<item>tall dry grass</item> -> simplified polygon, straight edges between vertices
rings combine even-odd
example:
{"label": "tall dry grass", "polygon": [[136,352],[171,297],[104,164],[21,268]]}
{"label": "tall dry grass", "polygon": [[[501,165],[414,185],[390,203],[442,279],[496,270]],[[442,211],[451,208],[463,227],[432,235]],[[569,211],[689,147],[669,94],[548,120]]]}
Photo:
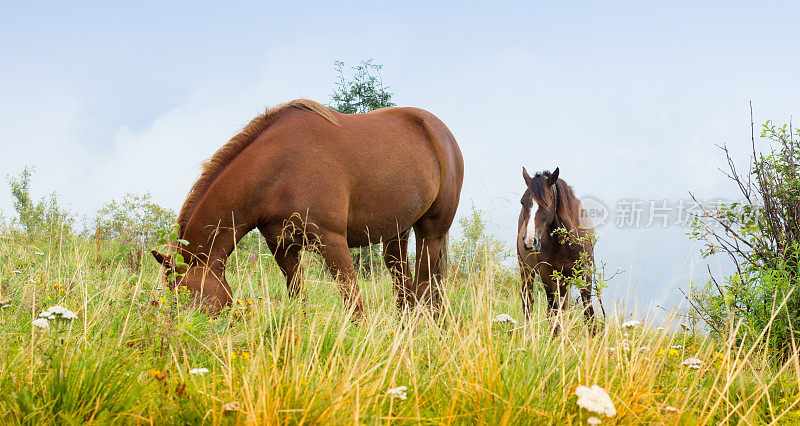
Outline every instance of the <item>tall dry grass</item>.
{"label": "tall dry grass", "polygon": [[[236,293],[236,306],[213,319],[187,306],[188,294],[168,292],[159,280],[155,262],[144,258],[140,269],[118,254],[130,249],[118,242],[102,243],[72,235],[54,235],[33,240],[9,232],[0,238],[0,299],[9,299],[0,316],[0,423],[150,423],[154,424],[295,423],[578,424],[595,415],[605,424],[756,424],[800,421],[798,412],[800,367],[797,356],[783,362],[761,346],[737,347],[706,335],[685,332],[671,319],[621,328],[622,314],[613,306],[596,337],[587,337],[580,312],[566,312],[561,319],[563,332],[554,337],[542,302],[529,327],[524,327],[515,281],[495,278],[499,274],[513,274],[500,265],[490,265],[464,279],[451,278],[445,283],[448,309],[438,324],[422,312],[402,319],[396,312],[388,275],[379,271],[361,281],[366,301],[366,316],[359,324],[350,323],[334,285],[316,256],[304,256],[306,301],[288,301],[281,274],[268,255],[238,252],[230,259],[228,277]],[[596,415],[576,405],[575,388],[597,384],[608,392],[617,412],[612,418]],[[56,322],[48,332],[31,324],[41,310],[57,304],[77,312],[77,320]],[[406,399],[392,397],[387,390],[405,385]],[[502,312],[511,315],[518,323],[492,321]],[[688,357],[702,361],[697,369],[683,364]],[[209,369],[206,374],[190,374],[196,368]]]}

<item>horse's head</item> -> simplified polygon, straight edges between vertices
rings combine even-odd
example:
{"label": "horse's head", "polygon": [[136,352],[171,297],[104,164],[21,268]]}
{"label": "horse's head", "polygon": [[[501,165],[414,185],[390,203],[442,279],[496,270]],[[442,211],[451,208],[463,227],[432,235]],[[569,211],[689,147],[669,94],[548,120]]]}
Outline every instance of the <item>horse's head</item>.
{"label": "horse's head", "polygon": [[153,249],[151,253],[159,264],[164,268],[164,276],[168,286],[171,289],[184,287],[194,295],[196,306],[206,305],[211,313],[217,313],[232,302],[230,289],[224,278],[224,269],[216,270],[207,266],[182,249],[180,256],[174,256],[167,254],[163,254]]}
{"label": "horse's head", "polygon": [[525,250],[533,252],[541,249],[542,238],[546,230],[551,228],[557,217],[557,200],[558,194],[556,186],[559,174],[558,167],[551,173],[547,171],[536,173],[532,178],[523,166],[523,175],[526,185],[526,190],[521,198],[522,210],[522,226],[520,230],[523,240],[523,246]]}

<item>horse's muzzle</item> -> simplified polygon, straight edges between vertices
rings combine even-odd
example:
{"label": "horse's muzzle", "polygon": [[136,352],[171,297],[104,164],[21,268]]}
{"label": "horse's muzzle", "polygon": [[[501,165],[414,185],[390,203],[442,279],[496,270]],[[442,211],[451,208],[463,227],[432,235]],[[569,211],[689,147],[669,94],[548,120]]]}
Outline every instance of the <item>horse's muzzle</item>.
{"label": "horse's muzzle", "polygon": [[533,244],[528,246],[527,242],[523,241],[523,246],[526,251],[531,252],[538,252],[540,249],[541,244],[539,239],[534,239]]}

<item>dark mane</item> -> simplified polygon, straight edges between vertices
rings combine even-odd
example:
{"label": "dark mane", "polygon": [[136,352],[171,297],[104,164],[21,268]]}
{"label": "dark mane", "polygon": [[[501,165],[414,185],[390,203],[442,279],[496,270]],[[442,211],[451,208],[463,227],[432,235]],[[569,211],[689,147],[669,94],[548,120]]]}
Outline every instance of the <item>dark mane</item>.
{"label": "dark mane", "polygon": [[286,110],[293,107],[312,112],[324,118],[332,123],[337,124],[336,118],[331,110],[325,106],[313,101],[305,99],[298,99],[269,109],[252,120],[241,131],[215,152],[211,158],[202,164],[203,169],[201,175],[191,188],[178,216],[178,222],[180,229],[180,235],[183,236],[185,229],[197,203],[214,180],[221,169],[248,146],[271,124]]}
{"label": "dark mane", "polygon": [[[557,199],[556,212],[558,217],[566,228],[570,230],[577,229],[579,224],[580,204],[580,200],[576,197],[572,188],[563,180],[559,178],[556,183],[557,193]],[[551,171],[544,171],[535,173],[529,186],[534,199],[538,204],[545,205],[550,205],[553,199],[552,191],[549,185],[547,185],[547,180],[551,175]]]}

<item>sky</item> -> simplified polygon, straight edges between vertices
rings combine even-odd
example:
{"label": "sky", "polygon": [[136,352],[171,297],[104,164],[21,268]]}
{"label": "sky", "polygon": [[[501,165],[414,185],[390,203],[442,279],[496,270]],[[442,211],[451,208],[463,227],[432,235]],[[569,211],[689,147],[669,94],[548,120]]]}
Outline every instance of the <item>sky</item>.
{"label": "sky", "polygon": [[[707,264],[722,274],[728,269],[722,259],[700,259],[698,243],[688,240],[685,227],[675,224],[676,207],[692,193],[705,200],[736,199],[736,188],[716,169],[726,164],[717,145],[728,144],[741,167],[746,167],[750,140],[750,101],[757,124],[769,119],[781,123],[800,113],[799,54],[796,27],[800,2],[705,2],[349,2],[140,2],[124,5],[113,2],[21,2],[0,4],[0,174],[17,175],[27,164],[36,167],[31,190],[36,197],[56,190],[66,206],[90,218],[104,203],[128,193],[150,193],[157,203],[178,210],[200,170],[200,164],[263,109],[300,97],[329,102],[336,75],[333,62],[340,59],[350,66],[370,57],[383,66],[382,76],[398,105],[425,108],[439,117],[457,137],[465,159],[465,177],[459,216],[468,213],[471,203],[488,214],[491,232],[513,247],[523,185],[521,170],[558,169],[579,196],[595,199],[609,212],[606,224],[598,227],[597,257],[609,271],[622,270],[608,285],[606,300],[625,300],[636,308],[660,305],[671,308],[680,302],[680,290],[705,279]],[[651,202],[672,208],[666,228],[659,220],[647,227]],[[1,190],[0,209],[6,218],[14,216],[10,192]],[[630,222],[636,201],[642,213],[640,226],[618,226],[617,221]]]}

